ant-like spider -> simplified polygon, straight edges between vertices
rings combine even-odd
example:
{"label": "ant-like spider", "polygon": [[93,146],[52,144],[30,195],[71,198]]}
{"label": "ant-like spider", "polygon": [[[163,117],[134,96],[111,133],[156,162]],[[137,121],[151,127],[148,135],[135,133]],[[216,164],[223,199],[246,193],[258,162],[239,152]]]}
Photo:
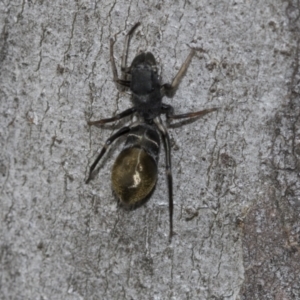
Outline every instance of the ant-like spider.
{"label": "ant-like spider", "polygon": [[159,115],[165,114],[168,121],[173,119],[192,118],[199,117],[218,109],[214,108],[199,111],[176,115],[172,106],[161,102],[164,96],[171,97],[175,94],[181,79],[186,71],[195,53],[193,48],[181,67],[171,84],[161,84],[157,69],[155,58],[151,52],[143,52],[135,57],[130,67],[126,66],[130,39],[133,33],[140,23],[136,23],[131,29],[126,36],[122,59],[121,69],[122,75],[121,80],[118,76],[113,50],[114,40],[110,38],[110,57],[113,74],[113,78],[119,90],[130,89],[132,96],[133,107],[128,109],[113,117],[96,121],[90,121],[87,125],[100,125],[116,121],[133,114],[138,115],[138,121],[128,126],[125,126],[112,135],[106,142],[100,153],[90,168],[89,176],[85,183],[88,183],[92,178],[92,174],[98,163],[105,153],[110,145],[118,138],[126,134],[128,135],[123,149],[117,158],[113,166],[111,178],[113,189],[122,204],[131,207],[135,207],[143,203],[155,187],[157,179],[157,166],[160,147],[160,134],[163,141],[165,151],[167,182],[168,180],[170,229],[169,238],[171,242],[173,231],[173,188],[171,166],[171,151],[169,134]]}

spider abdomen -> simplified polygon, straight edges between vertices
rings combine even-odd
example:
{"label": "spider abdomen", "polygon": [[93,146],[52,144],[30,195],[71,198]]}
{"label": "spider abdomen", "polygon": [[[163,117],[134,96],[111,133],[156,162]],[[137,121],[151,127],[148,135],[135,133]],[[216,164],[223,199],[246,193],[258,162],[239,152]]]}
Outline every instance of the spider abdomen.
{"label": "spider abdomen", "polygon": [[155,186],[157,179],[157,166],[156,162],[144,149],[135,147],[127,148],[122,151],[117,158],[113,166],[111,180],[112,178],[112,186],[118,198],[126,205],[135,205],[147,197],[151,192]]}

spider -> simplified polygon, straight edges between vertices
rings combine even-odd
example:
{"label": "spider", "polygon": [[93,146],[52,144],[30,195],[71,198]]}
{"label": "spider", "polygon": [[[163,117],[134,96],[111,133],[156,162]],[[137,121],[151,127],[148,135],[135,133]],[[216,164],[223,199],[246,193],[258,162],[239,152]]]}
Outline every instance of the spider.
{"label": "spider", "polygon": [[138,121],[122,128],[106,140],[106,142],[100,153],[90,168],[86,184],[93,178],[93,172],[110,145],[117,139],[124,135],[128,135],[123,149],[114,163],[111,176],[112,188],[122,204],[128,207],[135,207],[141,205],[150,195],[156,185],[157,177],[157,168],[160,146],[160,136],[164,145],[165,153],[169,203],[169,241],[171,242],[173,231],[173,181],[171,167],[171,150],[169,134],[161,119],[161,115],[165,113],[167,121],[175,119],[192,118],[196,118],[217,110],[217,108],[213,108],[200,111],[176,115],[172,106],[161,101],[164,96],[170,97],[174,96],[181,79],[186,71],[195,53],[195,49],[192,49],[171,84],[161,84],[160,77],[157,70],[156,61],[152,53],[148,52],[143,52],[135,57],[132,62],[130,67],[126,67],[130,39],[135,30],[141,24],[137,22],[126,35],[121,66],[122,75],[119,79],[114,56],[114,40],[110,38],[110,58],[113,75],[113,79],[119,90],[130,89],[132,96],[133,107],[130,108],[110,118],[94,121],[89,121],[87,125],[102,125],[111,122],[117,121],[123,118],[134,114],[138,117]]}

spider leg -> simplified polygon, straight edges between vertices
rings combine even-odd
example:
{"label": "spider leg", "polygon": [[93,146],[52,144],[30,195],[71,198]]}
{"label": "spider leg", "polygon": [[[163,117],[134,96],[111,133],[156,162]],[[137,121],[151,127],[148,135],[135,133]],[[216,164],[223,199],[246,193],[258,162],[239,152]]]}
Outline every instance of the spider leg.
{"label": "spider leg", "polygon": [[174,78],[171,84],[167,83],[162,85],[161,90],[162,95],[164,95],[168,97],[173,97],[177,89],[182,78],[186,72],[189,65],[195,53],[195,51],[193,48],[183,64],[182,65],[180,69]]}
{"label": "spider leg", "polygon": [[120,113],[113,117],[105,119],[103,119],[95,121],[88,121],[88,125],[101,125],[106,123],[113,122],[130,115],[136,112],[136,108],[132,107]]}
{"label": "spider leg", "polygon": [[171,242],[173,234],[173,180],[171,166],[171,150],[169,134],[168,134],[167,130],[163,124],[161,119],[162,118],[158,117],[154,119],[155,124],[156,124],[158,129],[162,136],[162,138],[164,145],[166,161],[166,172],[168,185],[169,199],[169,221],[170,227],[169,238],[169,242]]}
{"label": "spider leg", "polygon": [[[114,54],[114,49],[113,51],[114,44],[115,42],[113,38],[111,38],[110,41],[110,56],[111,66],[113,73],[113,79],[115,83],[117,82],[119,78],[118,77],[118,73],[115,61]],[[118,84],[117,87],[118,89]]]}
{"label": "spider leg", "polygon": [[105,144],[101,150],[100,154],[98,156],[92,165],[91,165],[88,178],[86,181],[86,185],[92,178],[92,174],[97,165],[107,150],[110,145],[118,138],[128,133],[131,129],[131,127],[125,126],[118,131],[109,138],[106,140]]}
{"label": "spider leg", "polygon": [[[127,60],[128,54],[129,45],[131,37],[135,30],[140,24],[140,21],[133,26],[127,34],[125,40],[124,47],[123,51],[122,60],[121,68],[122,72],[128,72],[126,64],[127,64]],[[127,78],[123,78],[121,79],[125,79]]]}
{"label": "spider leg", "polygon": [[127,61],[129,45],[130,39],[135,30],[140,24],[139,22],[133,26],[127,34],[125,40],[122,58],[121,69],[121,78],[118,77],[118,73],[114,56],[114,49],[113,51],[115,41],[111,37],[110,42],[110,57],[111,65],[113,73],[113,79],[117,86],[118,90],[123,91],[127,88],[130,87],[130,82],[127,77],[129,76],[127,76],[130,72],[130,68],[127,67]]}
{"label": "spider leg", "polygon": [[170,105],[166,104],[162,104],[162,112],[165,113],[168,120],[172,119],[176,119],[189,118],[201,117],[211,112],[218,110],[218,108],[212,108],[199,111],[186,113],[182,114],[175,115],[174,112],[174,108]]}

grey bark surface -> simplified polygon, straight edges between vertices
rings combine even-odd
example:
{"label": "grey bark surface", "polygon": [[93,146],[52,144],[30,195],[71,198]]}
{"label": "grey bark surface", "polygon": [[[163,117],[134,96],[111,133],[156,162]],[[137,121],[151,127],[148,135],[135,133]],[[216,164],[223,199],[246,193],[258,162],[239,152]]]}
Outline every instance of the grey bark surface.
{"label": "grey bark surface", "polygon": [[[299,1],[139,1],[4,1],[0,3],[1,38],[0,43],[0,142],[1,200],[0,299],[283,299],[300,299],[299,277],[300,189],[299,52]],[[152,197],[144,206],[132,211],[127,211],[119,207],[111,189],[110,172],[114,160],[122,147],[123,138],[113,145],[101,163],[98,175],[87,186],[84,182],[90,166],[107,138],[131,118],[103,128],[89,127],[86,121],[109,117],[131,106],[129,92],[118,92],[113,82],[109,56],[109,38],[116,37],[115,54],[119,69],[125,34],[138,21],[142,22],[130,44],[129,62],[141,51],[152,51],[159,64],[163,81],[170,83],[193,46],[198,50],[174,98],[163,101],[173,105],[177,114],[218,106],[219,110],[191,123],[169,129],[171,139],[174,186],[174,235],[172,243],[168,244],[169,224],[168,198],[163,148],[160,154],[158,183]]]}

